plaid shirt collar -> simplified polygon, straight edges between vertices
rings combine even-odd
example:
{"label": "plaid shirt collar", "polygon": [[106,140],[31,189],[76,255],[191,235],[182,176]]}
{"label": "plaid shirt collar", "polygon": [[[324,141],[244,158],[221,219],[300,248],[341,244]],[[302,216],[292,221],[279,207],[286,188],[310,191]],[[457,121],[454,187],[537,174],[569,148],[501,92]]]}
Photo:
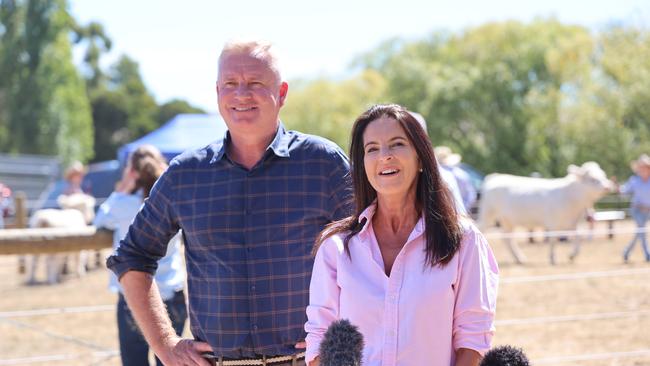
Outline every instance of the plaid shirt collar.
{"label": "plaid shirt collar", "polygon": [[[288,134],[281,121],[278,126],[276,134],[274,138],[266,150],[268,151],[271,150],[276,156],[281,157],[289,157],[289,144],[292,138],[290,134]],[[210,163],[214,163],[221,160],[226,153],[228,147],[231,142],[231,139],[229,131],[227,131],[221,143],[221,147],[219,149],[217,154],[211,159]],[[219,141],[215,142],[219,144]]]}

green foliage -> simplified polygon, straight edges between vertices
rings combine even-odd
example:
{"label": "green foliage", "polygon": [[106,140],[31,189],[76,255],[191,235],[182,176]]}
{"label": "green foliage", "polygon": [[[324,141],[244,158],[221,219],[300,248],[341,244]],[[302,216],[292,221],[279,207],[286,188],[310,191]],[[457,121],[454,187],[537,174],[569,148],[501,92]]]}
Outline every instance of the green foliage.
{"label": "green foliage", "polygon": [[463,159],[485,172],[505,172],[527,175],[534,171],[550,176],[564,176],[568,164],[596,160],[609,172],[621,176],[629,174],[627,162],[641,152],[650,150],[650,62],[650,36],[647,31],[621,28],[606,31],[595,37],[586,28],[562,24],[554,20],[537,20],[528,24],[509,22],[488,24],[456,34],[435,33],[427,39],[409,42],[390,40],[357,60],[367,69],[377,70],[388,82],[384,99],[401,104],[425,116],[433,143],[449,145],[463,155]]}
{"label": "green foliage", "polygon": [[[288,100],[280,115],[287,127],[329,138],[347,150],[351,126],[358,115],[374,103],[398,103],[422,114],[427,120],[429,133],[434,144],[446,144],[463,155],[463,160],[488,173],[496,171],[527,175],[535,170],[546,176],[564,176],[568,164],[596,160],[609,173],[623,178],[630,174],[628,162],[642,153],[650,153],[650,36],[649,30],[621,26],[594,33],[584,28],[548,19],[528,23],[512,22],[491,23],[456,33],[436,32],[421,40],[390,39],[357,58],[353,65],[363,71],[346,80],[315,79],[291,82]],[[93,22],[82,27],[68,15],[66,0],[0,0],[0,151],[60,155],[65,162],[74,159],[87,160],[93,156],[93,145],[96,160],[114,159],[118,147],[149,132],[180,113],[204,113],[182,100],[173,100],[158,106],[142,80],[137,62],[124,56],[106,72],[100,68],[100,57],[110,50],[112,42],[101,24]],[[72,63],[70,38],[85,50],[84,66],[85,84]]]}
{"label": "green foliage", "polygon": [[2,113],[3,131],[1,151],[59,155],[65,163],[74,160],[86,160],[93,156],[92,135],[92,121],[84,84],[72,62],[72,53],[68,34],[72,22],[67,12],[65,0],[27,1],[3,1],[1,5],[1,17],[4,30],[1,41],[3,53],[0,72],[3,76],[0,93],[3,107]]}
{"label": "green foliage", "polygon": [[91,93],[93,119],[96,132],[94,137],[96,153],[95,161],[115,159],[117,150],[120,146],[133,140],[159,127],[155,119],[158,109],[155,100],[148,91],[141,78],[138,65],[135,61],[126,56],[122,56],[110,70],[107,76],[107,82]]}
{"label": "green foliage", "polygon": [[100,67],[100,59],[102,53],[110,51],[112,45],[112,41],[106,33],[102,24],[96,22],[92,22],[85,26],[82,26],[76,23],[73,26],[73,31],[75,35],[75,44],[86,43],[87,45],[84,60],[87,67],[87,83],[88,89],[92,91],[101,87],[105,81],[105,76]]}
{"label": "green foliage", "polygon": [[385,102],[384,98],[386,83],[379,73],[369,70],[352,79],[336,82],[322,79],[306,82],[297,81],[290,84],[290,89],[286,104],[281,111],[282,120],[288,128],[325,137],[335,142],[347,151],[349,144],[349,137],[352,125],[357,117],[364,111],[373,104]]}
{"label": "green foliage", "polygon": [[178,114],[193,113],[205,113],[205,111],[200,108],[193,106],[186,101],[178,99],[174,99],[160,105],[158,109],[156,120],[158,125],[162,125],[173,118]]}
{"label": "green foliage", "polygon": [[155,118],[157,111],[157,105],[153,97],[149,92],[144,84],[139,72],[139,67],[136,61],[126,56],[122,56],[112,68],[110,78],[109,88],[124,96],[129,118],[128,125],[130,132],[136,136],[140,136],[153,130],[158,127],[156,123]]}

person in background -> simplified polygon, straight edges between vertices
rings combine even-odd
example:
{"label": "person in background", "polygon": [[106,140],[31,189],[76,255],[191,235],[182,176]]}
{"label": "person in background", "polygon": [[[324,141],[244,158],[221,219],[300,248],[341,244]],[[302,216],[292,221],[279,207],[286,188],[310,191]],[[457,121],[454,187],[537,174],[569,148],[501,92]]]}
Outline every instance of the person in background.
{"label": "person in background", "polygon": [[[154,183],[167,167],[165,159],[155,147],[148,145],[144,145],[137,148],[129,157],[121,179],[118,183],[115,190],[100,207],[94,222],[95,226],[109,229],[114,231],[113,249],[117,249],[120,241],[126,234],[130,224],[143,204],[143,200],[148,197]],[[181,336],[187,317],[185,297],[183,292],[186,277],[180,250],[181,240],[181,233],[177,233],[167,245],[167,254],[158,261],[158,269],[154,278],[158,287],[174,329],[177,335]],[[121,287],[116,276],[111,272],[109,283],[109,290],[118,293],[117,320],[122,364],[126,366],[148,365],[148,356],[149,346],[142,335],[124,298]],[[156,365],[162,365],[161,361],[156,357]]]}
{"label": "person in background", "polygon": [[64,178],[66,182],[66,185],[64,189],[62,194],[67,195],[71,195],[77,193],[84,193],[82,186],[83,179],[86,173],[86,169],[84,165],[79,161],[75,161],[67,168],[64,174]]}
{"label": "person in background", "polygon": [[[441,178],[451,192],[456,209],[459,214],[463,215],[467,215],[469,211],[465,209],[465,207],[459,186],[457,181],[452,172],[445,169],[439,164],[438,167]],[[412,111],[408,111],[416,120],[428,136],[428,132],[426,122],[422,115]]]}
{"label": "person in background", "polygon": [[4,222],[5,217],[9,216],[11,208],[12,203],[11,198],[12,193],[10,188],[4,184],[0,182],[0,229],[3,229],[5,225]]}
{"label": "person in background", "polygon": [[646,222],[650,219],[650,157],[646,154],[642,154],[639,158],[631,163],[631,168],[635,174],[629,178],[627,182],[619,188],[622,194],[631,195],[631,203],[630,212],[636,224],[638,231],[623,251],[623,259],[627,264],[631,252],[638,241],[640,241],[645,257],[645,262],[650,262],[650,252],[646,238],[645,229]]}
{"label": "person in background", "polygon": [[488,243],[469,218],[457,214],[451,194],[442,181],[431,143],[422,127],[403,107],[396,105],[375,105],[365,112],[355,121],[352,132],[350,153],[355,211],[353,215],[328,225],[317,242],[305,328],[308,333],[306,360],[310,366],[319,365],[319,348],[328,327],[336,320],[347,319],[361,331],[364,341],[363,366],[425,365],[430,366],[477,366],[482,356],[490,347],[493,334],[499,271],[497,262]]}
{"label": "person in background", "polygon": [[468,173],[463,170],[459,165],[459,164],[462,159],[461,155],[452,152],[451,148],[444,146],[437,146],[434,150],[436,156],[442,168],[452,173],[457,182],[466,212],[470,212],[472,207],[476,201],[477,197],[477,193],[472,183],[471,178]]}

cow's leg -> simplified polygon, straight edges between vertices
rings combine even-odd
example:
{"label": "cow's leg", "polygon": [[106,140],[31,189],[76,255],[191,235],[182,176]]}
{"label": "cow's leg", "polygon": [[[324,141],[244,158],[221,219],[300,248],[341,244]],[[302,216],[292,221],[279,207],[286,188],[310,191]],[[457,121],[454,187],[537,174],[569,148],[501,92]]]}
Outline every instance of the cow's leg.
{"label": "cow's leg", "polygon": [[569,259],[572,263],[579,253],[581,248],[581,240],[580,235],[575,234],[574,241],[573,249],[569,257]]}
{"label": "cow's leg", "polygon": [[505,242],[510,251],[514,258],[516,263],[519,264],[523,264],[526,262],[526,258],[522,251],[520,249],[518,245],[513,238],[509,237],[504,239]]}
{"label": "cow's leg", "polygon": [[73,254],[77,260],[77,274],[80,278],[81,277],[85,275],[87,271],[88,262],[88,258],[89,252],[86,250],[82,250]]}
{"label": "cow's leg", "polygon": [[18,274],[26,274],[27,272],[26,255],[20,255],[18,258]]}
{"label": "cow's leg", "polygon": [[556,264],[555,257],[555,249],[556,239],[554,238],[550,238],[549,241],[550,254],[549,255],[550,263],[551,265],[555,265]]}
{"label": "cow's leg", "polygon": [[95,268],[100,268],[102,264],[102,257],[101,252],[100,250],[96,250],[95,253]]}
{"label": "cow's leg", "polygon": [[30,266],[28,270],[28,273],[27,284],[31,285],[36,284],[36,272],[38,264],[39,259],[39,255],[37,254],[33,254],[35,255],[31,255],[31,261]]}
{"label": "cow's leg", "polygon": [[64,254],[53,254],[46,257],[47,277],[48,284],[52,285],[61,282],[62,276],[63,267],[66,259]]}

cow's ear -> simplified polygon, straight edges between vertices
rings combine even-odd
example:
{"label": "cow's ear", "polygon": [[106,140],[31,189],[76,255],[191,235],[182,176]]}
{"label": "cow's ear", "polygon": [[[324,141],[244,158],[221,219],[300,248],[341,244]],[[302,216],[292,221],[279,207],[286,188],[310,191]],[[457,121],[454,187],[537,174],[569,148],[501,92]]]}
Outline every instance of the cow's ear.
{"label": "cow's ear", "polygon": [[567,169],[568,174],[576,175],[578,176],[582,175],[581,172],[581,168],[573,164],[571,164]]}

